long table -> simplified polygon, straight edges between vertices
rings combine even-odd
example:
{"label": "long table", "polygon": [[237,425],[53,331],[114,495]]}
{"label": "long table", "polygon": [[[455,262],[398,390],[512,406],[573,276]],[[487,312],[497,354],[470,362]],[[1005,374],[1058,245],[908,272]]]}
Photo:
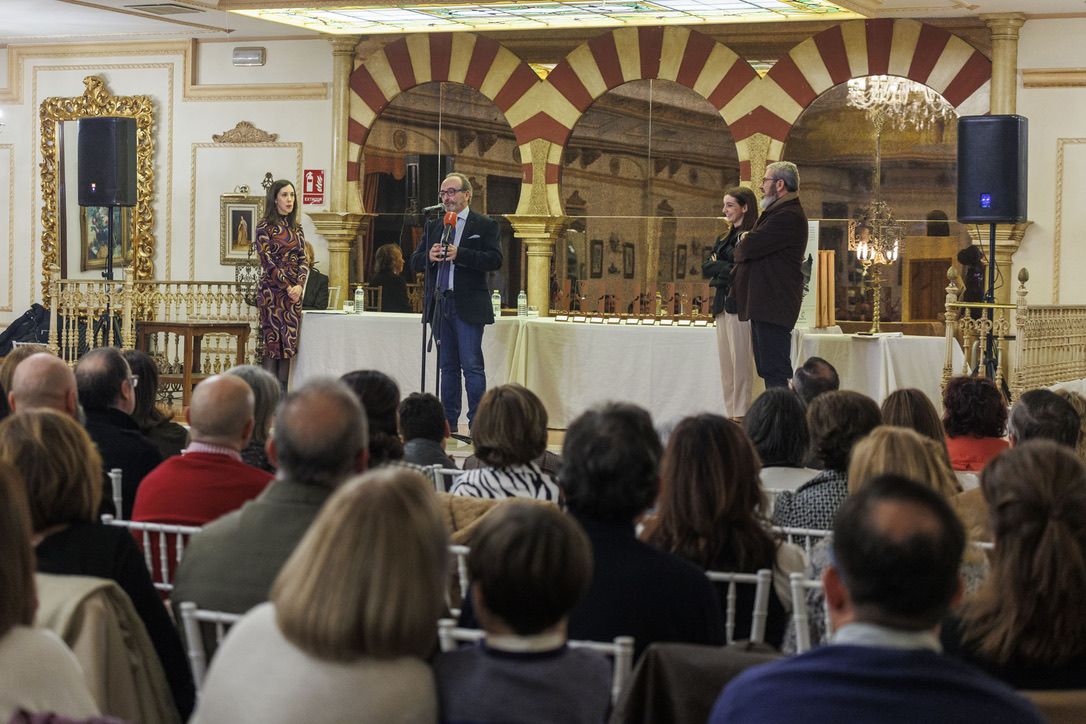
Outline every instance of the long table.
{"label": "long table", "polygon": [[[550,428],[564,428],[591,404],[612,399],[634,402],[650,410],[657,421],[719,409],[722,398],[714,327],[638,326],[557,322],[547,318],[520,319],[506,316],[485,330],[483,341],[488,387],[514,381],[533,389],[548,409]],[[320,376],[337,376],[355,369],[379,369],[396,379],[403,396],[420,389],[422,327],[418,315],[382,313],[347,315],[337,312],[306,312],[303,317],[298,356],[294,365],[292,385]],[[938,405],[940,377],[945,350],[942,337],[891,337],[859,338],[852,335],[816,333],[796,329],[793,342],[793,362],[816,354],[837,366],[844,388],[861,391],[880,401],[898,387],[918,387]],[[432,392],[436,354],[428,354],[426,389]],[[955,350],[956,369],[962,365],[961,348]]]}

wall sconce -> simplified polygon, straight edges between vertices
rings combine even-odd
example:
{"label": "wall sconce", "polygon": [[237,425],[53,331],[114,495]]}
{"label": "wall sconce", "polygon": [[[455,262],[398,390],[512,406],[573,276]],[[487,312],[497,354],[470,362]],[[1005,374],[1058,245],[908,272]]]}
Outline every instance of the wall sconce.
{"label": "wall sconce", "polygon": [[232,62],[235,67],[247,67],[264,66],[266,62],[266,49],[263,47],[238,47],[233,49],[232,58]]}

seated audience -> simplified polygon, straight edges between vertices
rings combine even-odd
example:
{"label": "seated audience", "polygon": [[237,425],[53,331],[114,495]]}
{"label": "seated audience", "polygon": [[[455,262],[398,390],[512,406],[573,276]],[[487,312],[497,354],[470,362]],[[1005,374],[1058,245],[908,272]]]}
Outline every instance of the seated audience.
{"label": "seated audience", "polygon": [[39,352],[26,357],[15,369],[11,378],[7,396],[9,407],[12,413],[23,412],[34,409],[53,409],[79,421],[80,413],[77,386],[73,371],[63,360],[47,352]]}
{"label": "seated audience", "polygon": [[274,474],[277,469],[271,463],[265,450],[270,436],[271,425],[281,396],[281,388],[276,377],[258,365],[235,365],[223,374],[239,377],[248,384],[254,395],[254,423],[252,435],[248,443],[241,451],[242,460],[249,465]]}
{"label": "seated audience", "polygon": [[886,397],[881,406],[882,424],[909,428],[924,436],[935,440],[946,452],[946,434],[938,413],[928,396],[921,390],[914,388],[903,388],[894,391]]}
{"label": "seated audience", "polygon": [[135,406],[132,415],[142,434],[155,444],[163,458],[178,455],[188,442],[188,432],[185,427],[174,421],[172,412],[158,404],[159,373],[154,359],[142,351],[136,350],[125,350],[123,354],[134,376],[140,380],[135,390]]}
{"label": "seated audience", "polygon": [[387,466],[403,467],[420,473],[425,472],[421,466],[403,461],[404,447],[399,432],[397,414],[400,402],[399,388],[393,379],[384,373],[374,370],[357,370],[343,375],[340,380],[357,396],[367,420],[369,440],[369,469]]}
{"label": "seated audience", "polygon": [[1022,393],[1011,409],[1007,425],[1008,438],[1012,446],[1031,440],[1041,439],[1050,440],[1074,450],[1078,444],[1081,421],[1073,406],[1063,397],[1047,389],[1035,389]]}
{"label": "seated audience", "polygon": [[849,391],[831,391],[816,397],[807,408],[807,423],[810,431],[812,454],[824,470],[794,492],[784,491],[777,496],[772,518],[774,524],[779,526],[827,530],[831,528],[835,514],[848,492],[848,461],[853,445],[880,424],[880,411],[874,401],[860,393]]}
{"label": "seated audience", "polygon": [[1086,618],[1082,602],[1086,600],[1086,469],[1070,449],[1050,441],[1040,440],[1021,444],[993,459],[981,474],[981,489],[991,511],[995,548],[991,555],[991,574],[978,593],[966,601],[954,617],[943,624],[942,641],[947,652],[976,665],[1018,689],[1086,689]]}
{"label": "seated audience", "polygon": [[401,275],[404,268],[404,259],[402,251],[398,244],[390,243],[381,246],[376,250],[374,260],[374,272],[370,279],[369,285],[382,289],[382,296],[381,311],[388,312],[408,313],[412,311],[408,295],[406,281]]}
{"label": "seated audience", "polygon": [[31,523],[24,484],[18,472],[7,463],[0,463],[0,552],[0,626],[0,721],[8,722],[19,709],[34,715],[51,713],[66,717],[79,718],[98,715],[99,711],[87,687],[79,663],[61,639],[52,631],[33,627],[37,601],[35,589],[35,559],[31,541]]}
{"label": "seated audience", "polygon": [[1067,388],[1058,388],[1053,390],[1057,394],[1069,402],[1079,417],[1080,421],[1080,427],[1078,440],[1076,444],[1076,453],[1080,459],[1086,462],[1086,397]]}
{"label": "seated audience", "polygon": [[984,377],[958,376],[948,381],[943,393],[943,426],[946,433],[946,443],[953,470],[975,472],[982,470],[990,459],[1008,447],[1008,441],[1002,438],[1006,431],[1007,413],[1007,403],[995,383]]}
{"label": "seated audience", "polygon": [[[706,570],[749,573],[765,568],[774,572],[765,641],[779,649],[791,613],[790,574],[804,571],[806,562],[803,552],[795,546],[784,543],[772,533],[762,511],[766,509],[765,496],[759,485],[757,458],[753,447],[739,425],[721,416],[705,414],[683,420],[670,435],[662,460],[660,472],[661,487],[656,516],[646,524],[647,541]],[[738,585],[734,639],[749,639],[751,631],[754,585]],[[726,609],[727,584],[718,585],[722,609]],[[787,394],[795,395],[784,388],[775,388]]]}
{"label": "seated audience", "polygon": [[302,294],[302,310],[324,310],[329,308],[329,277],[316,269],[317,262],[315,258],[314,250],[310,242],[304,241],[304,258],[308,273]]}
{"label": "seated audience", "polygon": [[475,456],[486,466],[467,470],[456,477],[450,491],[454,495],[484,498],[524,497],[561,504],[563,494],[557,483],[533,461],[545,451],[547,440],[547,412],[539,398],[525,387],[515,384],[507,384],[488,389],[480,401],[472,429]]}
{"label": "seated audience", "polygon": [[445,444],[451,434],[441,401],[434,395],[427,393],[412,393],[400,403],[398,413],[401,436],[404,441],[404,461],[422,466],[439,465],[443,468],[452,469],[457,467],[455,463],[446,453]]}
{"label": "seated audience", "polygon": [[21,362],[34,354],[48,352],[47,347],[42,344],[27,344],[12,348],[7,355],[0,359],[0,420],[10,414],[8,403],[8,394],[11,390],[14,371]]}
{"label": "seated audience", "polygon": [[809,405],[814,398],[826,392],[838,390],[840,386],[839,376],[834,366],[821,357],[813,356],[805,361],[803,365],[795,370],[790,385],[791,389],[796,393],[805,405]]}
{"label": "seated audience", "polygon": [[755,399],[743,420],[743,427],[757,451],[761,464],[760,480],[764,488],[794,490],[817,475],[819,471],[803,466],[809,445],[809,435],[804,404],[794,391],[784,388],[769,388]]}
{"label": "seated audience", "polygon": [[672,554],[663,552],[636,539],[635,523],[657,498],[660,444],[647,411],[627,403],[610,403],[587,410],[572,422],[564,438],[561,482],[570,512],[586,531],[593,549],[593,577],[586,596],[570,613],[569,632],[570,638],[607,641],[624,634],[635,637],[635,656],[655,641],[668,641],[719,645],[724,643],[724,622],[717,594],[701,569]]}
{"label": "seated audience", "polygon": [[291,392],[279,409],[269,450],[270,459],[277,465],[276,477],[258,497],[208,525],[191,540],[176,571],[172,603],[192,601],[202,608],[241,613],[267,600],[271,584],[331,493],[351,474],[365,470],[367,455],[366,422],[356,397],[341,383],[330,380],[315,380]]}
{"label": "seated audience", "polygon": [[243,463],[240,452],[247,443],[254,425],[252,391],[243,380],[235,376],[216,375],[204,379],[195,387],[187,413],[191,442],[181,455],[168,458],[145,477],[138,491],[133,509],[133,520],[180,525],[200,526],[217,519],[259,495],[272,479],[273,475]]}
{"label": "seated audience", "polygon": [[513,502],[498,507],[481,521],[472,542],[468,563],[474,609],[487,636],[481,644],[441,654],[434,662],[442,722],[604,722],[610,703],[611,665],[603,655],[583,649],[570,649],[566,644],[567,614],[586,592],[592,575],[592,558],[589,541],[575,521],[552,507]]}
{"label": "seated audience", "polygon": [[437,721],[437,705],[433,675],[425,660],[434,649],[438,617],[443,609],[443,593],[448,557],[448,536],[438,512],[431,487],[421,475],[401,468],[385,468],[346,483],[332,496],[276,579],[269,602],[256,607],[232,628],[211,664],[192,723],[235,722],[334,724],[341,722],[427,724]]}
{"label": "seated audience", "polygon": [[68,416],[51,410],[34,410],[9,417],[0,426],[0,459],[21,470],[27,490],[33,528],[36,539],[37,571],[41,573],[98,577],[115,581],[129,597],[146,628],[170,685],[175,704],[183,720],[191,712],[194,701],[193,681],[186,656],[177,633],[151,579],[142,555],[128,530],[98,523],[97,518],[102,490],[100,478],[101,462],[93,443],[82,428]]}
{"label": "seated audience", "polygon": [[886,475],[870,481],[844,503],[834,526],[833,561],[821,576],[835,634],[830,645],[746,670],[726,686],[715,707],[709,723],[736,722],[789,723],[860,722],[901,723],[951,721],[969,724],[1036,723],[1043,721],[1033,706],[1009,687],[940,652],[938,633],[939,621],[962,594],[957,570],[966,543],[963,528],[945,500],[936,491],[898,476]]}
{"label": "seated audience", "polygon": [[[122,469],[122,511],[115,511],[124,518],[129,519],[138,486],[144,477],[162,461],[162,456],[157,447],[142,433],[133,417],[138,379],[133,374],[119,349],[110,347],[92,349],[80,359],[75,370],[80,403],[86,416],[85,428],[100,451],[104,474],[115,468]],[[112,510],[112,495],[108,494],[103,497],[107,513]]]}

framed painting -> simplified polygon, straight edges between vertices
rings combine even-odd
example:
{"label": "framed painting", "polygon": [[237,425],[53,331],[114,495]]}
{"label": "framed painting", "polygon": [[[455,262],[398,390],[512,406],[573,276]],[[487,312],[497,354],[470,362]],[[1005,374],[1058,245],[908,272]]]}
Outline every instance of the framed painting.
{"label": "framed painting", "polygon": [[263,215],[264,197],[235,194],[223,194],[220,198],[220,263],[224,265],[240,265],[250,262],[249,252],[255,233],[255,227]]}
{"label": "framed painting", "polygon": [[623,276],[627,279],[632,279],[635,275],[635,251],[633,243],[624,243],[622,248],[623,250]]}
{"label": "framed painting", "polygon": [[677,245],[675,251],[675,279],[685,279],[686,275],[687,253],[687,245]]}
{"label": "framed painting", "polygon": [[132,261],[132,207],[80,207],[80,270],[85,271],[106,268],[109,254],[109,221],[111,209],[113,218],[113,264],[115,270],[126,267]]}
{"label": "framed painting", "polygon": [[590,272],[589,276],[592,278],[601,278],[603,273],[603,239],[593,239],[590,243]]}

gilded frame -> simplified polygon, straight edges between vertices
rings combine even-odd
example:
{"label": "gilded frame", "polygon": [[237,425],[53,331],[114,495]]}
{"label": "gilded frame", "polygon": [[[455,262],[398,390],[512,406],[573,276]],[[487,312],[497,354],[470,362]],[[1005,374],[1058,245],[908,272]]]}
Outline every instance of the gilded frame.
{"label": "gilded frame", "polygon": [[133,117],[136,121],[136,171],[137,203],[133,210],[132,240],[134,280],[148,280],[153,278],[153,258],[155,243],[151,202],[154,189],[153,161],[154,141],[153,101],[151,96],[113,96],[107,89],[103,78],[91,75],[84,78],[85,91],[80,97],[49,97],[42,101],[38,112],[41,133],[42,253],[42,294],[45,305],[49,305],[49,289],[53,265],[59,265],[59,225],[57,201],[58,185],[58,163],[57,126],[58,122],[95,117]]}
{"label": "gilded frame", "polygon": [[[220,265],[239,265],[251,263],[252,259],[250,252],[251,246],[255,238],[255,228],[263,216],[265,197],[240,194],[222,194],[220,198]],[[243,224],[244,229],[238,227]]]}

